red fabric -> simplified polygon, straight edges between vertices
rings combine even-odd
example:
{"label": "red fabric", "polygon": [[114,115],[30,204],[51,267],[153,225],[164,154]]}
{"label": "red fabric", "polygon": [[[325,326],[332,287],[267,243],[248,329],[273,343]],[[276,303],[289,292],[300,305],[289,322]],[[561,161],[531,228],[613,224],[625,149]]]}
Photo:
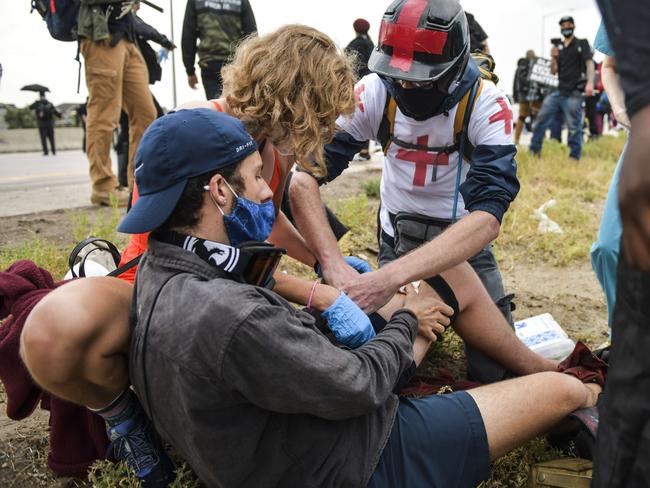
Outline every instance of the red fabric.
{"label": "red fabric", "polygon": [[399,393],[400,396],[414,397],[421,397],[438,394],[443,388],[448,387],[453,391],[460,391],[472,389],[482,385],[481,383],[464,379],[457,380],[447,368],[439,368],[434,376],[414,376],[410,379],[408,384]]}
{"label": "red fabric", "polygon": [[584,343],[578,341],[571,355],[558,365],[558,371],[571,375],[579,379],[584,383],[594,382],[603,387],[604,387],[608,367],[607,363],[596,357]]}
{"label": "red fabric", "polygon": [[[149,233],[135,234],[131,234],[129,242],[124,250],[123,249],[119,266],[123,266],[130,261],[143,254],[146,250]],[[118,276],[118,278],[122,279],[132,284],[134,283],[138,266],[134,266]],[[137,185],[134,183],[131,200],[131,205],[134,205],[139,195]]]}
{"label": "red fabric", "polygon": [[367,20],[362,18],[357,18],[353,23],[353,28],[357,33],[362,34],[367,34],[370,28],[370,24]]}
{"label": "red fabric", "polygon": [[36,304],[51,291],[64,282],[55,283],[48,271],[38,267],[32,261],[22,260],[16,262],[4,272],[0,273],[0,319],[8,318],[0,328],[0,378],[7,393],[7,417],[16,420],[22,420],[32,413],[41,399],[41,407],[50,410],[50,452],[48,458],[48,464],[55,473],[65,476],[85,476],[88,468],[97,459],[104,457],[108,442],[103,419],[85,408],[51,396],[40,389],[33,381],[19,355],[20,335],[29,314]]}

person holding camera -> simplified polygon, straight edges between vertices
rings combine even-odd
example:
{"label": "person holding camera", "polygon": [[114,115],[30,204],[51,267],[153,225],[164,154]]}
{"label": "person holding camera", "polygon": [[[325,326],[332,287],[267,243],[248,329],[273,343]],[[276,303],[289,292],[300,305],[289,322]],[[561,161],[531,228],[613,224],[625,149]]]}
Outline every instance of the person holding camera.
{"label": "person holding camera", "polygon": [[532,139],[529,150],[535,155],[540,156],[545,133],[557,115],[561,114],[569,130],[568,142],[570,150],[570,157],[576,161],[580,159],[583,139],[582,131],[583,123],[583,104],[585,96],[589,97],[593,94],[594,66],[591,47],[586,39],[579,39],[574,36],[575,24],[573,17],[567,16],[561,18],[559,23],[564,40],[553,40],[551,72],[558,75],[559,81],[559,89],[545,98],[534,128]]}

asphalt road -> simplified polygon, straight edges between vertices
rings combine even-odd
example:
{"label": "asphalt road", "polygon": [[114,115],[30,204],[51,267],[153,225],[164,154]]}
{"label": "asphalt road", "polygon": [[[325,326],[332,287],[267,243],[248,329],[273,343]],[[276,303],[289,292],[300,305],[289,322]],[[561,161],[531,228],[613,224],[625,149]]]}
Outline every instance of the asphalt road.
{"label": "asphalt road", "polygon": [[[44,156],[40,153],[22,153],[0,154],[0,217],[13,216],[52,210],[67,209],[89,206],[91,188],[88,173],[88,163],[85,154],[80,151],[59,151],[56,156]],[[382,154],[377,148],[371,161],[354,162],[345,174],[381,168]],[[116,156],[112,152],[113,172],[117,175]]]}
{"label": "asphalt road", "polygon": [[[88,174],[88,164],[85,154],[80,151],[59,151],[56,156],[44,156],[40,153],[24,153],[0,154],[0,217],[26,214],[50,210],[74,208],[90,205],[90,182]],[[113,169],[116,173],[116,160],[113,153]]]}

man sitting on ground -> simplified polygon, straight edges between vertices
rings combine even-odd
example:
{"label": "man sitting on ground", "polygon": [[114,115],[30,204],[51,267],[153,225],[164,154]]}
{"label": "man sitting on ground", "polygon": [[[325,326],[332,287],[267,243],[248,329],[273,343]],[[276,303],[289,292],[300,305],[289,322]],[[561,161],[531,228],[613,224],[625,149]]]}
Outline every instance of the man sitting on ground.
{"label": "man sitting on ground", "polygon": [[[152,231],[148,250],[140,265],[132,309],[134,324],[131,346],[130,369],[134,387],[157,430],[170,441],[208,486],[474,486],[488,476],[490,461],[551,427],[576,408],[594,405],[601,387],[558,373],[541,373],[463,392],[413,399],[399,398],[392,392],[401,374],[412,364],[414,340],[419,326],[433,326],[436,308],[419,299],[413,286],[407,286],[401,305],[380,332],[356,349],[341,348],[329,341],[316,326],[312,316],[298,310],[278,295],[264,287],[268,277],[246,273],[237,277],[237,269],[273,271],[270,261],[274,251],[263,245],[231,247],[231,236],[245,234],[253,240],[264,241],[272,225],[271,191],[261,175],[262,163],[255,143],[238,121],[222,113],[198,110],[173,113],[153,123],[146,136],[135,177],[142,194],[119,228],[125,232]],[[191,153],[182,162],[173,160],[171,148],[181,146]],[[243,266],[243,259],[260,267]]]}

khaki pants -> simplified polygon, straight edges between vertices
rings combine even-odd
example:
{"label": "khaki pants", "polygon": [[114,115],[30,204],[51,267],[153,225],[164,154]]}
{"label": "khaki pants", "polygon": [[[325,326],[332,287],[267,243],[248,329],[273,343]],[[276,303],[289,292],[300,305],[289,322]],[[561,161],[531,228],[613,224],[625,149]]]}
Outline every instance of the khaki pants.
{"label": "khaki pants", "polygon": [[133,188],[134,174],[134,156],[143,133],[156,116],[152,95],[148,86],[148,72],[143,58],[136,45],[126,39],[121,39],[115,47],[111,48],[108,40],[94,42],[88,39],[82,39],[81,52],[84,58],[86,79],[89,95],[86,126],[87,140],[86,150],[89,162],[89,169],[93,193],[104,193],[117,187],[117,180],[112,170],[110,155],[113,130],[117,127],[122,109],[127,113],[129,120],[129,149],[128,178],[129,188]]}
{"label": "khaki pants", "polygon": [[519,116],[516,124],[515,131],[515,135],[514,139],[516,144],[519,144],[520,137],[522,132],[525,120],[529,114],[533,122],[537,116],[540,110],[541,104],[541,100],[531,102],[525,101],[519,103]]}

